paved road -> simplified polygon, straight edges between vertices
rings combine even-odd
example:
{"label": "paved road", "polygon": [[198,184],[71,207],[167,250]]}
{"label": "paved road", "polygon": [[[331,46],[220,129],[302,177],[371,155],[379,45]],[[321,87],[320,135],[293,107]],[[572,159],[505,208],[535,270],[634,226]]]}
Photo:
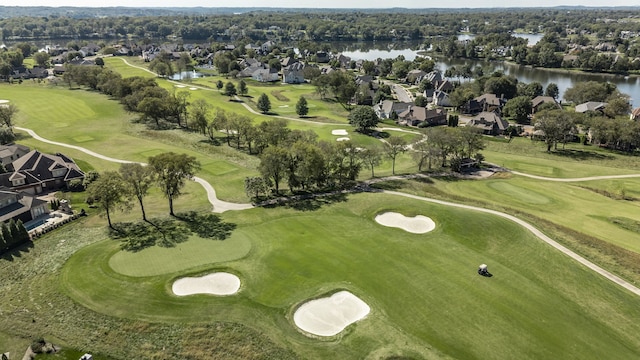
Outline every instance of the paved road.
{"label": "paved road", "polygon": [[413,97],[410,92],[403,87],[397,84],[393,84],[393,89],[396,95],[398,101],[402,102],[411,103],[413,102]]}

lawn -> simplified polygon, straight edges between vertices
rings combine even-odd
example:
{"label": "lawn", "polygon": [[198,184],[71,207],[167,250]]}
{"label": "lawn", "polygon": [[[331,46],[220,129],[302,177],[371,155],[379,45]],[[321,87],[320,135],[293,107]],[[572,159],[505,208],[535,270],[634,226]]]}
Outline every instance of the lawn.
{"label": "lawn", "polygon": [[[129,277],[115,271],[112,265],[120,255],[117,244],[110,240],[101,241],[77,251],[62,269],[61,278],[64,291],[75,300],[95,311],[125,319],[156,322],[201,324],[213,321],[231,321],[253,326],[276,342],[310,358],[324,358],[340,352],[342,358],[361,358],[367,354],[400,355],[420,357],[489,358],[502,359],[516,355],[525,358],[633,358],[640,350],[640,340],[635,336],[640,326],[634,321],[640,314],[637,298],[559,253],[514,224],[493,216],[379,194],[362,194],[332,203],[315,202],[302,204],[313,211],[285,207],[225,213],[224,219],[239,226],[227,241],[248,241],[252,246],[247,255],[237,260],[209,258],[208,252],[189,253],[190,262],[180,261],[181,265],[170,264],[174,273],[143,277]],[[297,331],[290,321],[295,305],[337,289],[347,289],[363,299],[373,309],[368,317],[329,341],[309,339]],[[233,271],[243,280],[239,295],[225,297],[195,296],[178,298],[170,294],[170,284],[176,277],[218,270]],[[372,220],[377,213],[394,210],[407,215],[423,214],[431,217],[437,224],[436,230],[426,235],[409,234],[399,229],[381,227]],[[477,264],[488,263],[494,278],[482,278],[475,273]],[[126,254],[131,262],[144,261],[145,253]],[[176,247],[168,250],[181,257],[181,249]],[[168,263],[173,262],[168,253],[161,256]],[[210,259],[207,266],[201,259]]]}

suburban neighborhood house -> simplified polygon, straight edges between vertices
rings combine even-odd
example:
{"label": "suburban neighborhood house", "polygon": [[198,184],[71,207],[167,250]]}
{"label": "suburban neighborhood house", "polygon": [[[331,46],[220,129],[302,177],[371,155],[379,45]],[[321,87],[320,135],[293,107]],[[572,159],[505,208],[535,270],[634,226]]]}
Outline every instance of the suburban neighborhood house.
{"label": "suburban neighborhood house", "polygon": [[406,110],[398,114],[398,124],[410,126],[417,126],[423,124],[428,126],[445,125],[447,124],[447,110],[442,108],[432,109],[428,109],[424,107],[416,106],[409,106]]}
{"label": "suburban neighborhood house", "polygon": [[18,192],[5,187],[0,187],[0,223],[6,222],[12,219],[17,221],[20,220],[25,223],[49,212],[49,207],[46,201],[39,199],[32,195],[22,192]]}
{"label": "suburban neighborhood house", "polygon": [[28,153],[29,153],[30,149],[26,146],[18,144],[13,144],[3,145],[5,146],[0,146],[0,162],[5,168],[14,161]]}
{"label": "suburban neighborhood house", "polygon": [[[67,188],[71,180],[84,180],[84,174],[73,160],[60,153],[53,155],[42,153],[36,150],[32,150],[11,163],[7,167],[8,172],[0,174],[0,186],[31,194],[39,194],[43,192]],[[1,154],[6,146],[0,148],[0,154]]]}
{"label": "suburban neighborhood house", "polygon": [[473,118],[465,125],[477,128],[482,130],[485,135],[502,135],[509,125],[509,123],[500,116],[494,112],[482,112]]}
{"label": "suburban neighborhood house", "polygon": [[562,108],[560,104],[552,97],[548,96],[538,96],[532,99],[532,113],[536,113],[539,109],[540,106],[544,104],[553,104],[554,108],[557,109],[561,110]]}

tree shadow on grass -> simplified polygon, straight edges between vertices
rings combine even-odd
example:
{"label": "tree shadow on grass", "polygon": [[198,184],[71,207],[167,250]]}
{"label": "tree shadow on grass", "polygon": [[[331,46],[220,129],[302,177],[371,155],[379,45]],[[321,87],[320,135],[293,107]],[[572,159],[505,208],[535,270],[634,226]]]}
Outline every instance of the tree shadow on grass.
{"label": "tree shadow on grass", "polygon": [[562,157],[570,158],[574,160],[610,160],[614,159],[614,156],[594,151],[589,151],[570,149],[566,149],[562,150],[557,150],[552,153]]}
{"label": "tree shadow on grass", "polygon": [[218,138],[214,138],[214,139],[209,138],[207,139],[199,140],[199,143],[202,143],[214,146],[220,146],[224,143]]}
{"label": "tree shadow on grass", "polygon": [[121,249],[129,251],[136,252],[152,246],[157,246],[169,248],[188,240],[189,236],[193,233],[203,238],[219,240],[224,240],[230,236],[232,232],[236,227],[236,224],[223,222],[218,215],[207,213],[201,214],[191,211],[192,212],[178,213],[174,218],[157,218],[147,221],[129,222],[117,223],[113,224],[114,229],[110,229],[109,236],[113,239],[121,242]]}
{"label": "tree shadow on grass", "polygon": [[398,180],[386,180],[388,181],[383,181],[374,183],[370,185],[370,189],[371,188],[373,192],[386,190],[391,191],[395,191],[400,189],[404,186],[403,185],[402,181]]}
{"label": "tree shadow on grass", "polygon": [[22,256],[22,253],[28,253],[34,246],[33,241],[28,241],[24,243],[5,251],[0,254],[0,259],[8,261],[13,261],[13,260]]}
{"label": "tree shadow on grass", "polygon": [[295,199],[287,203],[286,202],[286,207],[294,209],[300,211],[314,211],[320,209],[322,206],[347,201],[347,196],[343,193],[333,193],[335,194],[319,195],[313,195],[299,199]]}
{"label": "tree shadow on grass", "polygon": [[219,216],[211,213],[203,214],[199,214],[193,211],[182,213],[176,214],[176,218],[182,221],[189,229],[192,232],[203,238],[219,240],[224,240],[230,236],[232,232],[237,226],[233,223],[223,222]]}
{"label": "tree shadow on grass", "polygon": [[121,249],[129,251],[136,252],[155,245],[162,247],[173,247],[177,244],[187,240],[190,232],[182,223],[173,219],[154,219],[147,221],[119,223],[113,224],[114,229],[110,229],[109,235],[112,239],[121,241]]}

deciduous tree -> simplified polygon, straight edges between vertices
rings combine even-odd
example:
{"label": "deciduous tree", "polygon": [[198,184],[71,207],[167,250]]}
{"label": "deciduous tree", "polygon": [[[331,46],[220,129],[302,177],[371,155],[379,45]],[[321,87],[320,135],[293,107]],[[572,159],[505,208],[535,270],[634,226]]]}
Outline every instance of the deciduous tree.
{"label": "deciduous tree", "polygon": [[195,157],[184,154],[178,154],[171,152],[167,152],[149,158],[149,165],[155,173],[157,182],[165,196],[169,202],[169,214],[174,217],[173,201],[182,194],[182,190],[187,180],[193,178],[196,171],[200,168],[200,164]]}
{"label": "deciduous tree", "polygon": [[142,165],[138,163],[122,163],[119,169],[119,172],[127,188],[129,194],[134,196],[139,202],[143,220],[147,221],[143,200],[154,181],[154,172],[150,167]]}
{"label": "deciduous tree", "polygon": [[257,102],[257,108],[263,113],[268,113],[271,109],[271,105],[270,101],[268,97],[265,93],[262,93],[258,99]]}
{"label": "deciduous tree", "polygon": [[366,106],[359,106],[352,110],[348,117],[349,123],[355,127],[360,132],[365,133],[370,129],[375,127],[378,123],[379,119],[372,107]]}
{"label": "deciduous tree", "polygon": [[395,175],[395,163],[397,156],[407,151],[407,143],[405,139],[401,137],[395,136],[390,136],[385,143],[384,147],[386,155],[392,160],[392,174]]}
{"label": "deciduous tree", "polygon": [[118,172],[112,171],[107,171],[90,184],[87,188],[87,193],[88,199],[99,206],[100,210],[105,211],[108,222],[108,226],[113,229],[113,227],[110,216],[111,212],[117,209],[125,209],[129,207],[129,204],[125,196],[127,189],[122,177]]}

